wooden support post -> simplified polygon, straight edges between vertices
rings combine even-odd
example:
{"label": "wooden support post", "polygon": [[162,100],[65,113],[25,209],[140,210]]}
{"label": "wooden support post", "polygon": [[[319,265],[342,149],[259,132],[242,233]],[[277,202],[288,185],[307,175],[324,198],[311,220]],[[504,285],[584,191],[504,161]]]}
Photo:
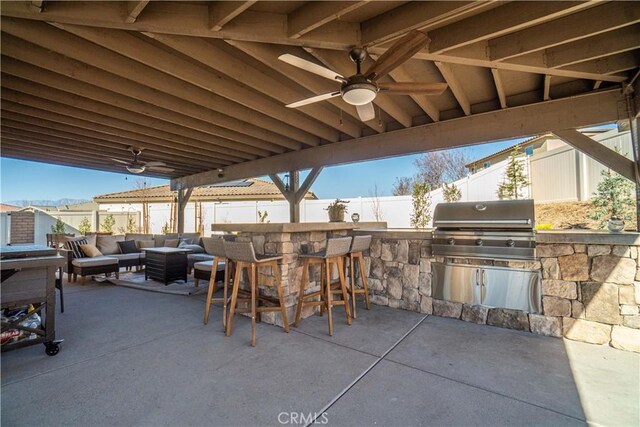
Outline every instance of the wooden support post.
{"label": "wooden support post", "polygon": [[178,190],[177,195],[177,207],[176,205],[177,213],[177,233],[184,233],[184,227],[185,209],[192,192],[192,188]]}
{"label": "wooden support post", "polygon": [[290,205],[290,223],[296,223],[300,222],[300,203],[323,168],[324,167],[317,167],[312,169],[301,185],[299,182],[299,171],[289,171],[289,185],[287,186],[277,174],[269,174],[270,177],[274,183],[282,193]]}

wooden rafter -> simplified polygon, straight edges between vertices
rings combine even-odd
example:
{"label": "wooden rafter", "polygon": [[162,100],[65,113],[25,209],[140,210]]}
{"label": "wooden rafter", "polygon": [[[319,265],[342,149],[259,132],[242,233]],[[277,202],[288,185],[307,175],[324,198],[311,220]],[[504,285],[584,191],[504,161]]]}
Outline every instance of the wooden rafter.
{"label": "wooden rafter", "polygon": [[500,74],[500,70],[491,68],[491,70],[496,90],[500,103],[502,109],[507,108],[506,94],[505,93],[504,88]]}
{"label": "wooden rafter", "polygon": [[338,19],[343,15],[355,10],[369,3],[369,1],[331,1],[327,2],[310,2],[298,8],[288,15],[287,22],[289,38],[298,38],[328,23]]}
{"label": "wooden rafter", "polygon": [[138,1],[127,1],[126,3],[127,11],[127,15],[124,22],[131,23],[135,22],[144,9],[148,4],[150,0],[142,0]]}
{"label": "wooden rafter", "polygon": [[257,1],[215,1],[210,4],[208,9],[209,25],[210,30],[215,31],[220,31],[224,26],[243,12],[253,5]]}
{"label": "wooden rafter", "polygon": [[551,76],[547,75],[544,77],[543,92],[543,101],[546,101],[551,99],[550,95],[551,81]]}
{"label": "wooden rafter", "polygon": [[439,69],[444,79],[448,83],[449,87],[457,101],[466,116],[471,115],[471,106],[469,101],[460,82],[453,72],[450,65],[446,63],[435,62],[436,67]]}

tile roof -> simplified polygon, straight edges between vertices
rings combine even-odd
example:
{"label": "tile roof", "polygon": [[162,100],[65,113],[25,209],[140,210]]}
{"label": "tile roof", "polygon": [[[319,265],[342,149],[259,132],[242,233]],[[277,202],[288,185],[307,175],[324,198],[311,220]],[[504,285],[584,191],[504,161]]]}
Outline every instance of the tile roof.
{"label": "tile roof", "polygon": [[[284,199],[283,195],[275,185],[271,182],[258,179],[248,179],[244,180],[193,188],[194,189],[189,201],[198,201],[263,200]],[[99,195],[94,197],[94,201],[98,203],[139,203],[143,201],[154,202],[167,202],[171,201],[176,197],[176,193],[170,190],[169,185],[150,187],[143,189],[139,189],[122,192]],[[304,199],[316,199],[316,196],[311,192],[307,192]]]}
{"label": "tile roof", "polygon": [[11,205],[7,204],[1,204],[0,202],[0,212],[10,212],[17,211],[21,209],[21,207]]}

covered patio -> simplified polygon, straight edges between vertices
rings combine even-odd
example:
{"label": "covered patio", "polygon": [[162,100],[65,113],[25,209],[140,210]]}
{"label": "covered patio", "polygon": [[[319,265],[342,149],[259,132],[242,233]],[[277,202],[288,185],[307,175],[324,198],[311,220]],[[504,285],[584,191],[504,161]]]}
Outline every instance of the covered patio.
{"label": "covered patio", "polygon": [[313,316],[286,335],[279,327],[260,323],[258,347],[250,348],[249,320],[241,317],[232,337],[223,337],[220,306],[214,306],[210,324],[202,326],[203,297],[186,297],[153,293],[90,282],[84,287],[72,283],[66,287],[66,313],[58,317],[58,335],[66,340],[57,357],[46,357],[39,346],[2,354],[2,425],[307,425],[316,414],[318,423],[345,425],[638,425],[640,355],[600,346],[547,337],[378,306],[367,312],[362,306],[358,320],[349,328],[341,322],[335,324],[340,331],[332,338],[326,334],[326,319]]}
{"label": "covered patio", "polygon": [[[22,1],[1,3],[2,157],[124,173],[128,162],[145,175],[169,179],[177,200],[177,232],[185,232],[185,207],[197,187],[268,175],[289,203],[289,224],[214,224],[212,231],[231,232],[255,245],[257,254],[280,255],[286,303],[291,320],[303,271],[298,259],[304,242],[319,250],[332,236],[373,235],[372,246],[363,255],[374,305],[370,311],[359,308],[357,320],[348,328],[339,317],[333,338],[326,333],[326,318],[311,315],[287,335],[276,326],[282,313],[261,319],[257,348],[250,347],[248,320],[240,315],[232,337],[223,337],[220,307],[214,306],[210,324],[202,325],[204,297],[167,295],[96,283],[68,285],[66,312],[57,318],[57,335],[66,341],[57,357],[44,356],[41,348],[27,348],[2,355],[2,422],[6,424],[217,425],[329,424],[338,425],[638,425],[638,411],[640,307],[640,234],[566,230],[530,235],[537,254],[526,261],[491,260],[482,266],[526,270],[541,282],[537,311],[467,304],[432,295],[432,264],[448,261],[432,256],[431,230],[387,230],[381,221],[370,231],[351,223],[299,223],[299,203],[325,167],[550,133],[636,184],[636,197],[640,192],[638,122],[640,99],[640,2],[392,2],[255,2],[106,2]],[[578,132],[578,128],[613,123],[632,132],[633,161]],[[374,100],[365,107],[348,102],[348,85],[363,83]],[[326,100],[290,109],[286,105],[325,93]],[[348,59],[353,48],[366,50],[361,69]],[[278,59],[289,54],[306,62],[306,70]],[[383,93],[405,82],[422,91]],[[157,169],[140,167],[139,161],[164,163]]]}

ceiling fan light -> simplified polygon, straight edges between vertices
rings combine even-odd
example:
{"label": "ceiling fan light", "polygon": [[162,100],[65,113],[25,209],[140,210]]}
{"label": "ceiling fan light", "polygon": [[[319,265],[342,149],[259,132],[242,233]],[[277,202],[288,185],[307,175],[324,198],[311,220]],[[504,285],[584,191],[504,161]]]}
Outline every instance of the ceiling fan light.
{"label": "ceiling fan light", "polygon": [[130,173],[137,174],[143,173],[145,170],[145,166],[143,165],[128,165],[126,168]]}
{"label": "ceiling fan light", "polygon": [[343,94],[343,100],[349,104],[354,105],[364,105],[369,103],[375,99],[376,95],[376,91],[370,88],[362,87],[364,88],[354,88],[349,90],[345,90]]}

